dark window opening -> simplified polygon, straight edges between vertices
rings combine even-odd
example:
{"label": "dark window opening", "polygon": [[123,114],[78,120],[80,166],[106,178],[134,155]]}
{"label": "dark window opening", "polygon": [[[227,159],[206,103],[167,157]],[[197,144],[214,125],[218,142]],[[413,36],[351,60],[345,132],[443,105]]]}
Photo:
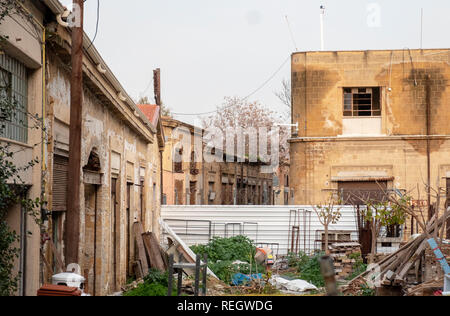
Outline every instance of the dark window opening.
{"label": "dark window opening", "polygon": [[190,173],[193,175],[197,175],[199,174],[199,170],[197,166],[196,157],[194,150],[193,152],[191,152],[190,170]]}
{"label": "dark window opening", "polygon": [[183,173],[183,164],[182,162],[183,150],[182,148],[177,150],[178,157],[175,157],[174,166],[174,172],[177,173]]}
{"label": "dark window opening", "polygon": [[344,117],[372,117],[381,116],[381,96],[379,86],[374,88],[344,88]]}

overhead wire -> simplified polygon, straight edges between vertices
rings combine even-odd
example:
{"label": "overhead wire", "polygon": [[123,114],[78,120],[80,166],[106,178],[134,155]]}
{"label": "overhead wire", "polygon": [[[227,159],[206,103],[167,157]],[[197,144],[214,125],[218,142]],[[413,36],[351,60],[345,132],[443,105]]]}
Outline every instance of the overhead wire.
{"label": "overhead wire", "polygon": [[[243,100],[247,100],[248,99],[254,95],[266,86],[283,68],[289,60],[290,60],[291,56],[288,56],[283,62],[279,68],[265,81],[257,88],[252,92],[245,97],[244,96]],[[216,113],[220,110],[215,110],[206,112],[198,113],[172,113],[173,115],[178,116],[202,116]],[[223,109],[227,109],[236,106],[234,105],[235,104],[224,107]]]}
{"label": "overhead wire", "polygon": [[[97,0],[97,16],[96,27],[95,34],[87,50],[89,50],[94,43],[97,37],[98,33],[99,24],[100,16],[100,0]],[[85,3],[88,0],[84,0]]]}

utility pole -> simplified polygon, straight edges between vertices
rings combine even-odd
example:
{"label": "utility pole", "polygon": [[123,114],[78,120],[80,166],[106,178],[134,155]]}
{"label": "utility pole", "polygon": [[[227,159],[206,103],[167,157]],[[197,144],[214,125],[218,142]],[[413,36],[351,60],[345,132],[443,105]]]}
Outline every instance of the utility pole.
{"label": "utility pole", "polygon": [[69,164],[68,179],[69,183],[67,213],[66,226],[66,263],[78,263],[79,259],[79,255],[80,215],[80,189],[81,167],[81,139],[83,90],[82,71],[83,49],[83,26],[84,0],[73,0],[74,10],[79,10],[77,17],[72,28],[72,43],[71,52],[72,70],[71,75],[70,112],[69,160]]}
{"label": "utility pole", "polygon": [[321,40],[321,51],[323,51],[325,50],[324,37],[324,24],[325,8],[322,4],[320,7],[320,28]]}
{"label": "utility pole", "polygon": [[156,105],[161,106],[162,106],[161,97],[161,81],[160,77],[161,73],[160,68],[158,68],[153,71],[154,87],[154,94]]}
{"label": "utility pole", "polygon": [[[162,111],[161,90],[160,69],[158,68],[153,71],[154,87],[154,96],[156,105],[160,107],[159,116],[159,120],[162,120]],[[163,148],[160,148],[160,171],[161,169],[160,178],[160,202],[161,206],[163,204],[164,196],[163,176],[164,172],[163,165]],[[161,124],[161,128],[163,128],[162,126],[162,122],[160,122]]]}

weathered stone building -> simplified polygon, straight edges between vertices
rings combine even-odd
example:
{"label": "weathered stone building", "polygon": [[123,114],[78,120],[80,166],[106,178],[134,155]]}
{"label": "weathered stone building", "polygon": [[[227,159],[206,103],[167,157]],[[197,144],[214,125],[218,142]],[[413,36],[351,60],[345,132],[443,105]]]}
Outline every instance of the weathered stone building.
{"label": "weathered stone building", "polygon": [[[273,174],[261,173],[263,163],[252,163],[247,160],[243,162],[237,162],[237,156],[227,160],[227,154],[221,154],[223,157],[222,162],[210,162],[212,157],[201,159],[199,152],[205,150],[202,142],[203,130],[186,123],[167,117],[163,117],[164,135],[167,137],[163,157],[163,192],[166,205],[273,205],[274,201],[273,180]],[[195,137],[201,141],[196,144],[202,144],[200,149],[196,148]],[[184,159],[178,162],[174,158],[177,154]],[[185,138],[190,138],[190,142],[184,143]]]}
{"label": "weathered stone building", "polygon": [[[291,141],[291,185],[295,190],[295,204],[313,205],[324,202],[331,193],[348,195],[353,191],[377,192],[382,187],[386,189],[397,189],[405,192],[421,186],[422,196],[414,196],[415,199],[427,200],[424,183],[445,188],[450,192],[450,166],[449,162],[450,148],[450,113],[448,109],[450,101],[450,49],[416,50],[400,50],[317,52],[301,52],[292,54],[293,123],[299,123],[299,132]],[[406,231],[411,232],[416,225],[407,222]]]}
{"label": "weathered stone building", "polygon": [[[134,234],[132,230],[133,222],[142,222],[146,231],[152,231],[159,235],[161,162],[160,153],[164,145],[161,127],[153,125],[131,99],[109,69],[91,41],[85,35],[83,55],[83,93],[81,173],[80,213],[79,262],[81,273],[87,280],[87,292],[94,295],[104,295],[117,291],[133,273],[134,253]],[[27,107],[30,113],[40,118],[45,126],[45,133],[39,130],[3,135],[2,141],[7,141],[24,150],[19,159],[24,162],[37,157],[42,161],[28,173],[26,180],[30,187],[29,194],[31,198],[40,197],[47,202],[42,212],[45,216],[42,231],[27,218],[23,219],[19,210],[13,209],[10,217],[11,226],[21,232],[28,230],[34,234],[22,238],[25,245],[17,270],[23,272],[24,288],[19,294],[35,295],[39,286],[51,280],[51,275],[57,272],[55,253],[66,266],[72,262],[65,262],[65,226],[68,201],[66,192],[71,189],[68,180],[68,165],[70,114],[71,33],[69,28],[57,22],[57,16],[66,10],[58,1],[47,0],[43,1],[26,1],[22,11],[25,24],[9,21],[1,26],[1,31],[11,36],[0,58],[2,71],[6,71],[17,77],[18,87],[23,87]],[[41,38],[36,38],[30,29],[41,26]],[[56,252],[51,248],[50,243],[55,244]],[[21,126],[16,126],[17,131],[21,131]],[[40,250],[43,255],[40,262]],[[40,240],[46,242],[41,246]]]}
{"label": "weathered stone building", "polygon": [[274,180],[273,184],[274,188],[274,205],[292,205],[294,200],[294,190],[290,188],[290,165],[281,165],[277,170]]}

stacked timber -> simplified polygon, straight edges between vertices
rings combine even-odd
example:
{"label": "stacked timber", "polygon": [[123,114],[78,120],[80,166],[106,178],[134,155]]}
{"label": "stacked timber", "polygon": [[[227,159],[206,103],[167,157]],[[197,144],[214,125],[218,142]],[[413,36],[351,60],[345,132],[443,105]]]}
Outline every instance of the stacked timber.
{"label": "stacked timber", "polygon": [[[375,274],[377,278],[374,282],[376,286],[393,287],[400,287],[405,288],[408,283],[408,276],[410,276],[412,270],[414,269],[418,278],[419,278],[419,272],[420,264],[426,252],[429,248],[428,240],[441,232],[442,227],[446,220],[446,217],[441,217],[438,221],[435,216],[426,226],[426,232],[405,244],[403,247],[396,252],[388,256],[377,264],[374,270],[369,270],[359,276],[350,282],[347,287],[348,289],[352,289],[363,281],[370,283],[369,281]],[[438,266],[439,264],[435,261],[434,265]],[[346,293],[346,287],[342,290]],[[438,230],[435,235],[436,226]]]}
{"label": "stacked timber", "polygon": [[340,279],[345,279],[352,275],[354,266],[357,260],[362,260],[361,253],[361,245],[358,243],[353,243],[350,242],[346,243],[337,243],[333,244],[329,247],[330,255],[334,260],[334,264],[337,277]]}

